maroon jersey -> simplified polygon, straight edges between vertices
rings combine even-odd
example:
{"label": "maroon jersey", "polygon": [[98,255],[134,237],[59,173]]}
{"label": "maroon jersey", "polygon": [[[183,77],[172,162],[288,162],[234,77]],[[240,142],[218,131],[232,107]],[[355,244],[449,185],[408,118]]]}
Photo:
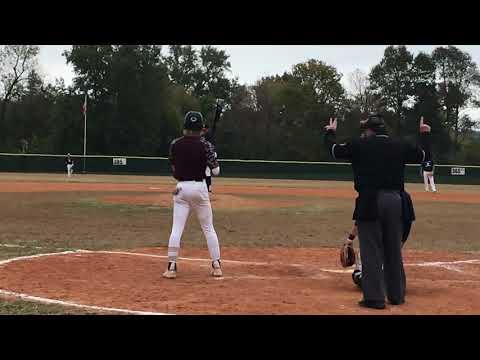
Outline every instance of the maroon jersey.
{"label": "maroon jersey", "polygon": [[202,181],[205,177],[205,169],[207,166],[212,169],[219,166],[216,159],[213,146],[207,141],[197,136],[183,136],[173,141],[170,146],[169,160],[173,168],[173,177],[179,181]]}

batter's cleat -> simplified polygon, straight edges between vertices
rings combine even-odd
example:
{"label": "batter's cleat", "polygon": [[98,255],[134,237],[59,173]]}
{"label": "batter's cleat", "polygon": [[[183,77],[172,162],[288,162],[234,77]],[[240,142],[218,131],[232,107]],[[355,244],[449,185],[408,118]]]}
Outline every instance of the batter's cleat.
{"label": "batter's cleat", "polygon": [[167,269],[163,274],[162,276],[165,278],[170,279],[175,279],[177,274],[177,269],[176,262],[169,262]]}
{"label": "batter's cleat", "polygon": [[214,277],[222,277],[223,275],[221,267],[220,260],[218,260],[212,262],[212,268],[211,275]]}

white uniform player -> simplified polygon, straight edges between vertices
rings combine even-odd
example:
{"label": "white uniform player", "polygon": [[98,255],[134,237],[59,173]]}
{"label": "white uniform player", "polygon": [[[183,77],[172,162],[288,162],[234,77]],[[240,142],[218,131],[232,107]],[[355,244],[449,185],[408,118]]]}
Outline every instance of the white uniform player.
{"label": "white uniform player", "polygon": [[421,167],[424,179],[425,191],[429,192],[429,186],[432,192],[436,192],[436,186],[434,180],[434,165],[433,160],[427,160],[423,162],[422,163]]}
{"label": "white uniform player", "polygon": [[67,169],[67,175],[69,178],[73,174],[73,170],[74,164],[73,159],[71,157],[70,153],[68,153],[66,159],[65,158],[65,162]]}
{"label": "white uniform player", "polygon": [[213,225],[213,215],[205,178],[205,169],[208,165],[213,175],[218,175],[221,170],[215,156],[212,144],[200,136],[203,125],[203,118],[200,112],[190,112],[185,115],[184,130],[184,136],[173,141],[170,147],[170,161],[174,176],[178,181],[174,194],[173,224],[168,247],[168,266],[163,276],[170,279],[176,278],[177,272],[177,262],[182,234],[191,209],[195,211],[206,240],[212,262],[212,268],[211,275],[218,277],[222,276],[219,241]]}

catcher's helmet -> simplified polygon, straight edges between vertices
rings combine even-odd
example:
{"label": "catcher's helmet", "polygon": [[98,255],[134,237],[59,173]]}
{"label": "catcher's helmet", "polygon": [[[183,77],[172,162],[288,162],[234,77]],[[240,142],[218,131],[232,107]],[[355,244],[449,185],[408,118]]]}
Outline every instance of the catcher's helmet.
{"label": "catcher's helmet", "polygon": [[184,129],[189,130],[199,131],[203,129],[204,124],[203,121],[203,117],[201,113],[199,112],[194,111],[190,111],[186,113],[184,120]]}
{"label": "catcher's helmet", "polygon": [[354,272],[352,274],[352,279],[354,283],[355,284],[359,287],[361,288],[362,282],[362,272],[359,270],[354,270]]}

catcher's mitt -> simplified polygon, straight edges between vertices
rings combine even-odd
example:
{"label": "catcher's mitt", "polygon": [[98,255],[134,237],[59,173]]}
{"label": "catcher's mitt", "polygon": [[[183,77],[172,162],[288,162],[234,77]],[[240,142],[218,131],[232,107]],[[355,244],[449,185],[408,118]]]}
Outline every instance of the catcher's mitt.
{"label": "catcher's mitt", "polygon": [[346,241],[342,246],[340,252],[340,260],[343,267],[349,267],[354,265],[355,264],[356,256],[355,251],[353,247],[353,242],[351,241]]}

